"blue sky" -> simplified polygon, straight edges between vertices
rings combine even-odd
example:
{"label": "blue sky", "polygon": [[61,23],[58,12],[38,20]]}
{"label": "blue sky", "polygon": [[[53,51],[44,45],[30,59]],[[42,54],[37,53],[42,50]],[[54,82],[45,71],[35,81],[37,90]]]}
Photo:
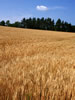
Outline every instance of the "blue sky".
{"label": "blue sky", "polygon": [[28,18],[31,17],[38,17],[42,18],[40,17],[45,17],[45,18],[49,17],[55,20],[55,21],[59,18],[60,18],[65,21],[69,21],[68,22],[73,24],[74,26],[75,24],[75,0],[0,0],[0,21],[3,20],[8,20],[8,19],[12,22],[16,21],[20,20],[19,21],[24,17]]}

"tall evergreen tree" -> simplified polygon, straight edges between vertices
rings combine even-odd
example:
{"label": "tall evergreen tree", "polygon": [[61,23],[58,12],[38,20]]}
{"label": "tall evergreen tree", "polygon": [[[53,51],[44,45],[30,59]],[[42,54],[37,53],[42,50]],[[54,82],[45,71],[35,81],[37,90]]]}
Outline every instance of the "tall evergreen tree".
{"label": "tall evergreen tree", "polygon": [[51,18],[47,18],[46,21],[46,29],[49,30],[51,29]]}
{"label": "tall evergreen tree", "polygon": [[37,29],[41,29],[41,23],[40,18],[37,18],[36,24],[37,28],[36,26]]}
{"label": "tall evergreen tree", "polygon": [[41,29],[45,29],[44,17],[43,16],[40,20],[40,27]]}
{"label": "tall evergreen tree", "polygon": [[55,30],[54,27],[54,23],[55,25],[54,20],[53,21],[52,19],[51,23],[50,27],[51,25],[51,30]]}
{"label": "tall evergreen tree", "polygon": [[57,31],[61,31],[62,30],[61,19],[58,19],[56,23],[55,30]]}
{"label": "tall evergreen tree", "polygon": [[65,22],[63,20],[61,23],[61,28],[62,26],[61,30],[64,31],[65,31]]}
{"label": "tall evergreen tree", "polygon": [[70,32],[72,29],[72,27],[70,23],[69,25],[66,21],[64,24],[65,26],[65,30],[66,32]]}
{"label": "tall evergreen tree", "polygon": [[26,28],[27,27],[26,23],[26,19],[24,17],[21,22],[21,26],[22,28]]}
{"label": "tall evergreen tree", "polygon": [[36,18],[34,18],[36,17],[32,18],[32,28],[35,29],[37,28],[36,23],[37,25],[36,20]]}

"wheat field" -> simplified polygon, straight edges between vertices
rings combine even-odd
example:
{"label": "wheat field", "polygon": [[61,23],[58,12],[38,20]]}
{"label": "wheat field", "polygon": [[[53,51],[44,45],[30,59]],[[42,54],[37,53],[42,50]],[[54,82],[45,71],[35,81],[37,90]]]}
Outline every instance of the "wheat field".
{"label": "wheat field", "polygon": [[0,100],[75,100],[75,34],[73,33],[62,32],[46,31],[40,30],[24,29],[16,28],[4,27],[0,26]]}

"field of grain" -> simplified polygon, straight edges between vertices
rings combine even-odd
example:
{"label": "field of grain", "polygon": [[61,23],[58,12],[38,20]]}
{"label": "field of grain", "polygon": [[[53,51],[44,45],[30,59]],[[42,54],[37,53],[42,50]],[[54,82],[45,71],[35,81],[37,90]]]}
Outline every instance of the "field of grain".
{"label": "field of grain", "polygon": [[75,100],[75,34],[73,33],[58,32],[48,31],[37,30],[25,29],[14,28],[2,27],[0,25],[0,100]]}

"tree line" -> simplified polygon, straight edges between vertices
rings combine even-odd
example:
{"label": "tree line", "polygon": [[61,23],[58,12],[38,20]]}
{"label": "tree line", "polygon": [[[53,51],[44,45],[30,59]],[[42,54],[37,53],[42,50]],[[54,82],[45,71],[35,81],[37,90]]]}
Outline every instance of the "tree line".
{"label": "tree line", "polygon": [[56,24],[54,20],[50,18],[46,18],[46,20],[43,16],[42,18],[27,18],[29,19],[24,18],[19,22],[20,21],[13,22],[15,23],[10,23],[10,20],[8,20],[5,22],[4,20],[0,21],[0,25],[3,26],[8,26],[12,27],[25,28],[35,29],[48,30],[58,31],[69,32],[75,32],[75,26],[74,26],[67,22],[61,21],[61,19],[58,19],[56,22]]}

